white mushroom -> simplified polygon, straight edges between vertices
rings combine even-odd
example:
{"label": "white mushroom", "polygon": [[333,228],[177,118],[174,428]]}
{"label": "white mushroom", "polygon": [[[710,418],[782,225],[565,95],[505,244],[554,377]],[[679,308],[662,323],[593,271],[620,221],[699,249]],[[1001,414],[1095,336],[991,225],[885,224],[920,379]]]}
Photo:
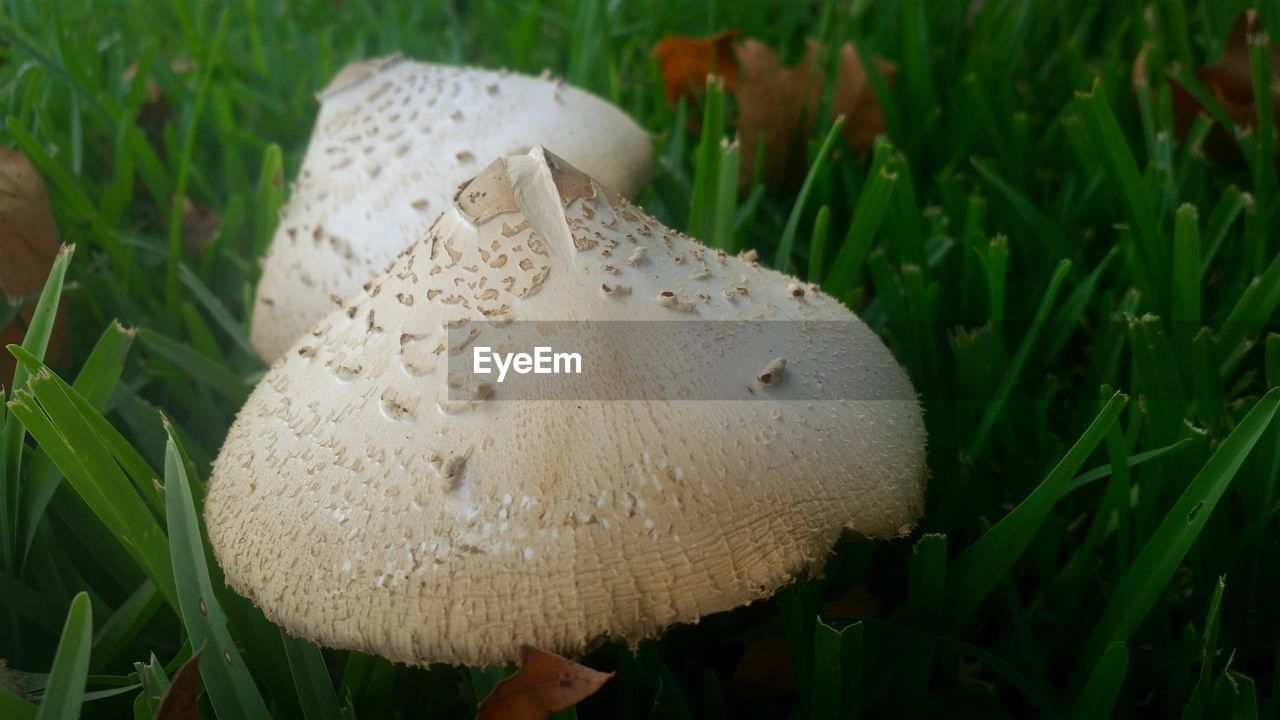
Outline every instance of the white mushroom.
{"label": "white mushroom", "polygon": [[355,63],[343,69],[320,94],[321,108],[307,154],[264,261],[253,313],[251,341],[264,360],[273,361],[333,308],[335,302],[356,293],[423,233],[449,204],[460,183],[476,175],[492,159],[542,143],[550,145],[612,189],[630,198],[649,177],[652,145],[647,134],[620,110],[591,94],[554,80],[506,72],[414,62],[397,56]]}
{"label": "white mushroom", "polygon": [[[732,257],[715,264],[712,278],[696,279],[675,258],[706,251],[537,147],[529,153],[497,161],[467,185],[430,230],[365,291],[328,316],[269,372],[242,409],[214,465],[205,509],[209,537],[229,583],[292,633],[334,646],[373,652],[404,663],[450,662],[482,665],[512,661],[525,643],[563,654],[579,653],[600,636],[632,640],[767,596],[803,570],[820,566],[843,529],[879,539],[909,532],[922,511],[926,475],[922,415],[908,379],[878,338],[838,302],[812,288],[797,302],[788,277]],[[706,346],[684,358],[714,378],[731,377],[725,399],[694,402],[660,399],[603,401],[502,400],[503,388],[448,390],[446,324],[471,342],[485,320],[671,320]],[[847,358],[824,355],[801,343],[747,363],[717,351],[716,321],[789,320],[784,324],[749,323],[763,331],[824,321],[850,327],[855,347]],[[851,376],[865,395],[803,400],[786,395],[815,373],[834,383]],[[602,268],[644,246],[645,261],[613,275]],[[634,366],[618,364],[593,377],[634,382]],[[657,368],[661,363],[638,342],[632,363]],[[694,305],[688,313],[654,300],[665,292]],[[739,288],[732,299],[699,290],[719,286]],[[630,293],[600,291],[622,281]]]}

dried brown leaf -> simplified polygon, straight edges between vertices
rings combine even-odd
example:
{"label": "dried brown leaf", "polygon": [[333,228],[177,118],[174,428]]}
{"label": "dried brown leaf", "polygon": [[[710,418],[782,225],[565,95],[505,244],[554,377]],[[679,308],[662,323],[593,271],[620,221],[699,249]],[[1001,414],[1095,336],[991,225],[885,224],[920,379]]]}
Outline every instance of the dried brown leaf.
{"label": "dried brown leaf", "polygon": [[521,665],[518,671],[498,684],[478,707],[476,720],[542,720],[552,713],[571,707],[596,692],[614,674],[596,671],[553,654],[527,646],[522,649]]}
{"label": "dried brown leaf", "polygon": [[181,666],[175,674],[162,700],[155,716],[155,720],[201,720],[197,702],[200,686],[199,664],[204,652],[203,647]]}
{"label": "dried brown leaf", "polygon": [[726,90],[733,90],[736,85],[737,69],[732,40],[739,34],[734,30],[729,30],[707,37],[669,36],[660,41],[653,49],[652,55],[658,62],[662,75],[667,102],[672,106],[682,97],[695,97],[705,92],[707,76],[713,74],[723,78]]}
{"label": "dried brown leaf", "polygon": [[[773,187],[795,182],[802,177],[807,165],[806,143],[818,120],[819,101],[826,73],[817,64],[824,48],[810,39],[805,57],[794,67],[782,67],[776,52],[761,42],[749,38],[735,47],[740,70],[736,89],[738,138],[742,149],[739,186],[747,185],[754,170],[757,145],[763,141],[762,173],[766,183]],[[832,118],[842,115],[846,118],[842,134],[848,146],[859,152],[867,150],[876,136],[885,131],[883,114],[872,90],[867,73],[853,45],[847,42],[841,46],[839,67],[832,104]],[[893,78],[897,68],[890,63],[877,60],[877,67],[887,82]]]}
{"label": "dried brown leaf", "polygon": [[[737,31],[731,30],[707,37],[668,36],[659,42],[652,54],[659,62],[668,104],[704,93],[709,72],[723,77],[726,90],[735,94],[737,110],[737,132],[742,154],[739,170],[739,186],[746,187],[754,171],[757,143],[765,144],[762,171],[766,184],[775,188],[799,180],[806,169],[806,143],[815,126],[826,72],[819,65],[824,46],[809,39],[805,57],[794,67],[783,66],[772,47],[751,38],[735,43]],[[841,45],[830,120],[845,116],[842,136],[848,146],[858,152],[868,150],[876,136],[885,132],[884,118],[866,71],[852,42]],[[876,58],[877,69],[888,83],[896,76],[896,65]],[[691,119],[691,129],[696,129],[696,122]]]}
{"label": "dried brown leaf", "polygon": [[[51,269],[59,248],[57,233],[45,185],[38,171],[21,152],[8,148],[0,148],[0,259],[0,298],[11,307],[21,306],[7,327],[0,328],[0,348],[12,343],[21,343],[35,309],[35,302]],[[47,355],[51,358],[57,357],[63,344],[65,323],[60,312]],[[0,384],[8,384],[14,372],[14,360],[8,352],[0,351]]]}
{"label": "dried brown leaf", "polygon": [[[1257,124],[1257,102],[1254,94],[1249,47],[1250,38],[1258,38],[1263,32],[1260,19],[1253,9],[1239,15],[1228,34],[1223,55],[1218,61],[1195,70],[1196,77],[1237,127],[1253,130]],[[1200,102],[1178,83],[1173,83],[1171,88],[1177,133],[1184,136],[1195,117],[1207,111]],[[1215,126],[1205,143],[1205,152],[1215,159],[1225,162],[1238,162],[1243,159],[1238,143],[1224,129]],[[1276,98],[1277,90],[1277,76],[1280,72],[1280,45],[1271,45],[1271,52],[1273,111],[1276,123],[1280,126],[1280,98]],[[1147,47],[1135,61],[1133,73],[1135,90],[1142,91],[1148,82]],[[1280,148],[1277,148],[1277,161],[1280,161]]]}

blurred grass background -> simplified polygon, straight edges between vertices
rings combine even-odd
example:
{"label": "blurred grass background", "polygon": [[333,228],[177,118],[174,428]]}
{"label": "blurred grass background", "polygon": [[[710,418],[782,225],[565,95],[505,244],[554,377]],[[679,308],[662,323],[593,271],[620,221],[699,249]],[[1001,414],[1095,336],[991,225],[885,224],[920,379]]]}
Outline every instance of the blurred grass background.
{"label": "blurred grass background", "polygon": [[[57,262],[8,392],[0,461],[0,657],[20,671],[24,700],[0,690],[0,717],[71,717],[84,696],[86,715],[152,717],[169,676],[207,640],[202,704],[222,716],[465,717],[504,669],[405,668],[359,654],[325,651],[284,636],[223,586],[202,542],[198,511],[210,460],[262,368],[244,340],[258,264],[315,118],[314,93],[347,61],[399,51],[417,59],[551,72],[616,102],[656,136],[656,174],[637,202],[666,223],[821,283],[881,332],[912,376],[926,409],[932,477],[926,518],[909,541],[841,544],[822,577],[802,580],[769,601],[680,628],[634,649],[609,644],[584,661],[619,675],[576,711],[582,717],[1122,716],[1167,717],[1280,717],[1280,423],[1272,422],[1280,396],[1280,248],[1275,183],[1275,69],[1267,34],[1280,36],[1280,2],[1228,0],[1058,3],[1052,0],[716,1],[511,1],[376,3],[353,0],[3,1],[0,18],[0,143],[21,149],[45,176],[62,239],[77,249]],[[794,63],[810,37],[896,62],[896,82],[877,88],[888,132],[865,157],[841,147],[819,156],[829,123],[814,127],[807,188],[716,193],[736,178],[733,98],[711,90],[705,104],[668,106],[651,48],[666,35],[709,35],[729,28],[764,41]],[[1258,111],[1252,128],[1241,131],[1191,71],[1222,56],[1230,25],[1249,7],[1260,15],[1248,52]],[[68,352],[41,365],[52,310],[59,297],[69,316]],[[1188,122],[1175,113],[1175,90],[1187,87],[1208,109]],[[192,244],[192,208],[217,215],[214,236]],[[1134,92],[1130,74],[1142,48],[1150,84]],[[1235,151],[1223,158],[1205,148],[1221,134]]]}

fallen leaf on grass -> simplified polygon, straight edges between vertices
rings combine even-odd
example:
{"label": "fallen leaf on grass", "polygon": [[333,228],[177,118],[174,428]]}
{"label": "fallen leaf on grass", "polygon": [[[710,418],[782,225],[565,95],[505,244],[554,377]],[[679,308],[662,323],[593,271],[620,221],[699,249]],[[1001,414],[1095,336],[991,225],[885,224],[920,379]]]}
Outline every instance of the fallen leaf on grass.
{"label": "fallen leaf on grass", "polygon": [[[652,52],[661,67],[667,100],[673,105],[680,97],[694,97],[705,91],[706,77],[710,69],[725,78],[725,89],[734,93],[737,109],[736,128],[742,154],[739,166],[739,187],[746,187],[754,171],[757,143],[763,143],[762,175],[772,188],[800,181],[808,164],[806,143],[817,124],[821,94],[824,87],[823,45],[810,39],[804,58],[794,67],[783,66],[774,50],[764,43],[750,38],[734,44],[734,30],[705,38],[665,37]],[[871,86],[867,72],[852,42],[841,46],[829,121],[840,115],[846,118],[841,134],[847,145],[860,153],[869,149],[875,137],[885,131],[883,114]],[[896,65],[877,58],[875,66],[888,83],[896,76]],[[731,58],[730,71],[719,70]]]}
{"label": "fallen leaf on grass", "polygon": [[[820,96],[825,80],[825,72],[819,65],[823,47],[810,39],[805,57],[793,68],[782,67],[775,51],[758,41],[748,39],[736,48],[740,68],[736,96],[738,111],[738,137],[742,150],[739,185],[747,185],[753,171],[758,143],[764,143],[763,174],[767,183],[773,186],[800,181],[808,165],[807,142],[817,124]],[[830,119],[845,116],[842,136],[848,146],[859,152],[867,150],[876,136],[885,132],[883,115],[858,54],[850,42],[841,46]],[[878,71],[889,81],[896,71],[895,65],[877,60]]]}
{"label": "fallen leaf on grass", "polygon": [[498,684],[478,706],[476,720],[542,720],[552,713],[569,708],[595,693],[614,674],[596,671],[556,655],[527,646],[522,649],[521,665],[518,671]]}
{"label": "fallen leaf on grass", "polygon": [[219,232],[222,220],[221,216],[215,211],[197,204],[189,198],[184,198],[181,225],[183,242],[189,253],[196,257],[200,257]]}
{"label": "fallen leaf on grass", "polygon": [[734,30],[729,30],[708,37],[700,38],[681,36],[669,36],[660,41],[654,48],[652,55],[659,63],[663,79],[667,102],[673,106],[681,97],[691,97],[705,92],[707,76],[713,74],[723,78],[725,89],[731,91],[736,87],[737,63],[734,53],[733,41],[739,34]]}
{"label": "fallen leaf on grass", "polygon": [[[1222,58],[1216,62],[1196,69],[1193,74],[1237,127],[1252,130],[1257,126],[1257,102],[1254,92],[1248,40],[1260,36],[1264,31],[1256,11],[1250,9],[1239,16],[1228,33]],[[1207,109],[1186,89],[1176,81],[1171,84],[1171,95],[1177,134],[1184,137],[1197,115],[1207,114]],[[1223,162],[1239,162],[1243,160],[1238,142],[1222,127],[1215,125],[1206,139],[1204,149],[1209,156]],[[1148,63],[1150,47],[1144,47],[1135,60],[1130,77],[1136,92],[1145,92],[1149,84]],[[1277,73],[1280,69],[1280,45],[1272,45],[1270,49],[1272,74],[1270,86],[1273,97],[1272,111],[1276,122],[1280,126],[1280,98],[1275,98]],[[1280,146],[1275,159],[1280,162]]]}
{"label": "fallen leaf on grass", "polygon": [[201,720],[197,702],[200,686],[199,664],[204,651],[203,647],[181,666],[175,674],[162,700],[155,716],[155,720]]}
{"label": "fallen leaf on grass", "polygon": [[[0,327],[0,347],[22,342],[35,309],[36,302],[59,249],[56,229],[44,183],[39,173],[22,153],[8,148],[0,148],[0,259],[0,302],[4,303],[0,318],[10,317],[9,309],[15,311],[7,324]],[[64,312],[61,308],[46,355],[55,359],[60,354],[65,331]],[[8,352],[0,350],[0,384],[8,385],[13,375],[15,362]]]}

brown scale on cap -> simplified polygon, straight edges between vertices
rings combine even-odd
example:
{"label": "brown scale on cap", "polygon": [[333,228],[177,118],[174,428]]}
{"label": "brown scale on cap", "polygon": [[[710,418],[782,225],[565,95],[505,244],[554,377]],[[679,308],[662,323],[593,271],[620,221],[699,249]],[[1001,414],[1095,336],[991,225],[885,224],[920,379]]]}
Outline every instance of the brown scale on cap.
{"label": "brown scale on cap", "polygon": [[[675,257],[695,258],[703,250],[536,146],[529,154],[502,159],[465,188],[433,227],[376,282],[384,292],[354,296],[345,305],[375,312],[378,333],[340,307],[266,375],[238,416],[214,466],[204,511],[211,543],[230,585],[295,635],[408,663],[448,662],[484,665],[514,661],[523,643],[574,655],[602,636],[633,641],[769,595],[800,572],[820,564],[843,529],[871,538],[896,537],[911,527],[921,513],[925,478],[923,422],[909,381],[878,338],[838,302],[814,290],[797,303],[788,290],[794,278],[729,257],[717,269],[736,296],[711,295]],[[605,366],[589,381],[622,387],[650,383],[674,367],[729,378],[739,395],[708,402],[520,400],[506,387],[481,383],[449,395],[447,327],[466,331],[463,346],[485,342],[485,306],[502,307],[504,320],[685,320],[700,328],[709,320],[843,321],[855,332],[857,359],[880,368],[873,382],[889,400],[787,400],[790,387],[815,373],[833,379],[851,371],[852,363],[800,342],[781,349],[776,372],[734,356],[711,334],[697,336],[697,356],[673,357],[649,341],[623,347],[630,364]],[[574,226],[647,249],[642,262],[605,273],[607,242],[583,249],[573,243]],[[653,301],[664,292],[699,302],[692,313],[675,313]],[[501,268],[481,261],[481,250],[511,256]],[[468,189],[490,188],[485,197],[463,201]],[[412,307],[397,301],[399,294],[418,298]],[[445,304],[451,294],[469,302]]]}

